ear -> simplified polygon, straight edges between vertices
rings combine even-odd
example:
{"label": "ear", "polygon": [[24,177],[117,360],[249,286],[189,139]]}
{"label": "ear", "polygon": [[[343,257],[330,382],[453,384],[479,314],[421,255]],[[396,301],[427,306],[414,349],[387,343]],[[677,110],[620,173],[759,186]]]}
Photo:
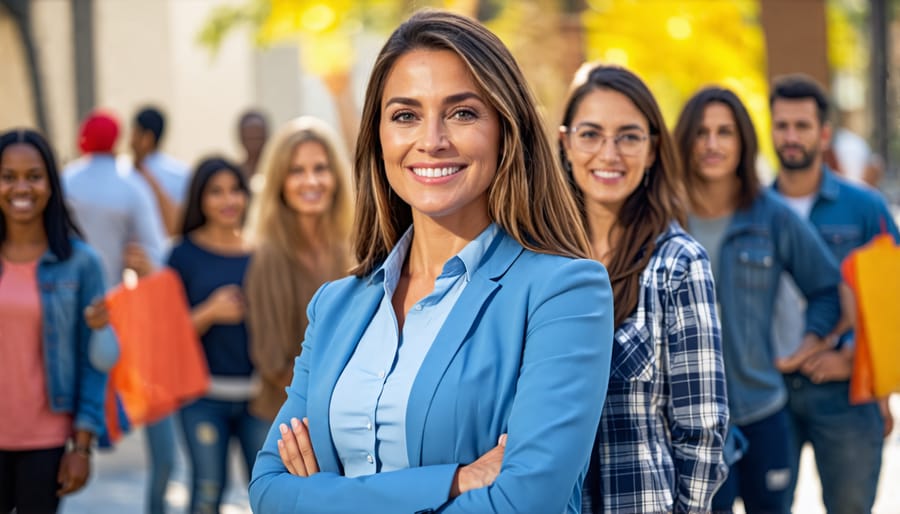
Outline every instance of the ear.
{"label": "ear", "polygon": [[826,121],[822,126],[820,137],[820,141],[822,150],[827,150],[831,146],[833,127],[830,121]]}
{"label": "ear", "polygon": [[569,144],[569,140],[567,136],[568,134],[567,127],[561,125],[558,130],[558,135],[559,141],[568,154],[569,148],[570,150]]}
{"label": "ear", "polygon": [[657,148],[659,137],[651,135],[648,140],[646,160],[645,168],[648,169],[652,167],[655,162],[657,152]]}

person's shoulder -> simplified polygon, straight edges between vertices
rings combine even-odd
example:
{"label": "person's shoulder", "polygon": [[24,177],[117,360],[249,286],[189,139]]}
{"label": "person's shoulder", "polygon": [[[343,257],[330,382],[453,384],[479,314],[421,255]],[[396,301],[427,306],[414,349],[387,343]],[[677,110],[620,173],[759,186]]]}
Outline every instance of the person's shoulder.
{"label": "person's shoulder", "polygon": [[99,267],[101,264],[101,259],[97,250],[88,243],[79,237],[71,235],[69,239],[72,252],[70,259],[77,263],[87,263],[94,264]]}
{"label": "person's shoulder", "polygon": [[673,221],[668,227],[658,238],[651,258],[651,262],[655,260],[659,262],[686,261],[701,259],[708,259],[708,255],[705,249],[695,238],[685,231],[678,222]]}
{"label": "person's shoulder", "polygon": [[885,204],[885,200],[881,192],[867,184],[851,181],[845,178],[832,173],[832,178],[838,185],[839,192],[839,197],[842,202],[852,202],[856,205],[880,206]]}
{"label": "person's shoulder", "polygon": [[178,176],[185,176],[190,174],[190,168],[186,163],[168,154],[161,152],[157,154],[159,168],[157,171],[168,173]]}
{"label": "person's shoulder", "polygon": [[605,269],[602,264],[595,260],[587,258],[582,258],[550,253],[539,252],[525,248],[523,248],[522,252],[512,265],[513,268],[519,268],[529,272],[537,271],[545,275],[552,275],[562,273],[569,273],[581,269],[601,271],[605,273]]}

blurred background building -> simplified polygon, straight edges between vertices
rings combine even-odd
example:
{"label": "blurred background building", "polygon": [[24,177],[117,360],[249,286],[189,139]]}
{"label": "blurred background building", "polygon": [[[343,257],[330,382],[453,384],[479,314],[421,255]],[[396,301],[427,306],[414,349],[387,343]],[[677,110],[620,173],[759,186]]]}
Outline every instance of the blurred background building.
{"label": "blurred background building", "polygon": [[900,90],[894,71],[900,70],[900,0],[330,0],[0,0],[0,61],[5,65],[0,80],[0,127],[27,125],[43,128],[55,144],[64,161],[75,156],[77,123],[94,107],[111,108],[125,123],[142,104],[157,104],[167,113],[170,123],[163,144],[167,151],[190,162],[213,150],[237,155],[236,119],[248,107],[262,108],[275,124],[301,114],[314,114],[336,123],[337,113],[327,84],[344,80],[359,103],[372,62],[386,34],[412,10],[425,6],[445,7],[477,17],[503,38],[520,61],[540,99],[550,127],[555,125],[571,74],[585,59],[624,64],[642,75],[660,100],[668,120],[674,121],[684,100],[704,84],[721,83],[737,91],[752,112],[768,165],[775,165],[770,143],[767,97],[770,78],[788,72],[807,72],[829,88],[841,115],[834,119],[862,138],[887,163],[886,187],[893,192],[900,163],[900,128],[896,111]]}

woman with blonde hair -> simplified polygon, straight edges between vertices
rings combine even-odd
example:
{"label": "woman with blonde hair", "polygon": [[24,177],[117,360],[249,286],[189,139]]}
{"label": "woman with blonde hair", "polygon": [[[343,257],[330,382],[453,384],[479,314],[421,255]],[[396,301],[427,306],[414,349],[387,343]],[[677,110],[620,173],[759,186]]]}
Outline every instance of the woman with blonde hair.
{"label": "woman with blonde hair", "polygon": [[349,166],[342,153],[338,137],[327,124],[313,117],[304,116],[288,122],[265,144],[258,172],[263,179],[252,201],[248,223],[248,230],[254,249],[245,284],[252,360],[261,379],[261,391],[251,403],[251,413],[271,421],[286,398],[284,391],[291,380],[294,358],[299,352],[307,322],[305,314],[307,304],[319,286],[346,274],[351,264],[348,237],[352,214],[350,199]]}
{"label": "woman with blonde hair", "polygon": [[354,170],[358,188],[354,246],[359,264],[350,277],[322,286],[308,307],[309,325],[286,400],[257,459],[250,488],[252,510],[272,514],[327,513],[467,512],[580,513],[581,483],[605,395],[612,333],[612,294],[602,265],[587,258],[588,246],[578,213],[519,67],[498,38],[472,19],[441,11],[421,11],[395,30],[377,58],[366,94]]}

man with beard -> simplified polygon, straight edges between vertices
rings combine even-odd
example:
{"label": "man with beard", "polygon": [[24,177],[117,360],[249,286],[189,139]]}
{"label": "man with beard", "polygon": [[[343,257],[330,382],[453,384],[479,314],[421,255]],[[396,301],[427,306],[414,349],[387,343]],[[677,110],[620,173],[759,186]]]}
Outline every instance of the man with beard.
{"label": "man with beard", "polygon": [[[884,437],[890,430],[892,422],[886,402],[855,405],[849,404],[849,380],[854,352],[852,331],[819,340],[802,336],[805,304],[795,295],[794,285],[782,278],[772,335],[779,358],[776,363],[783,373],[789,393],[789,409],[794,440],[792,460],[793,470],[792,498],[803,444],[810,442],[813,447],[823,492],[823,501],[829,513],[867,513],[871,511],[876,495]],[[837,176],[822,162],[831,134],[831,126],[827,120],[828,100],[821,87],[809,77],[793,74],[774,83],[770,98],[773,142],[780,162],[780,170],[773,186],[790,206],[813,224],[837,259],[841,261],[852,251],[883,231],[888,231],[899,241],[900,235],[884,201],[877,191],[851,183]],[[853,312],[845,312],[844,317],[853,316]]]}

